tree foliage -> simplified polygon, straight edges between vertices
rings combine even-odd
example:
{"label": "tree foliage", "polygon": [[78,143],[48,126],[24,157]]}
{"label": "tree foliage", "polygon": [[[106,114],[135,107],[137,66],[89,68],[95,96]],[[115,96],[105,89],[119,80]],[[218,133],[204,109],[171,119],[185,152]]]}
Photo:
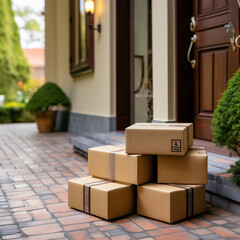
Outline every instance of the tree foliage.
{"label": "tree foliage", "polygon": [[14,13],[13,13],[11,0],[1,0],[0,9],[0,94],[4,94],[6,96],[6,100],[14,99],[16,93],[18,89],[18,85],[17,82],[20,81],[25,82],[29,77],[29,65],[24,55],[20,45],[20,38],[17,25],[14,19]]}
{"label": "tree foliage", "polygon": [[50,107],[58,105],[69,107],[71,106],[70,100],[69,99],[59,86],[54,83],[50,82],[47,82],[35,92],[28,103],[26,107],[26,109],[30,111],[30,112],[47,111]]}

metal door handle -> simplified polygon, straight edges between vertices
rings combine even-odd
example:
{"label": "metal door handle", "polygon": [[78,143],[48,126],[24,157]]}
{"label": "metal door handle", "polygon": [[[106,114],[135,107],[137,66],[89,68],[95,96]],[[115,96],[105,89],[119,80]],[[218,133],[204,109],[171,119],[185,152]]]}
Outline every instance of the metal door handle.
{"label": "metal door handle", "polygon": [[237,2],[240,9],[240,0],[237,0]]}
{"label": "metal door handle", "polygon": [[190,26],[190,31],[193,32],[194,32],[196,28],[196,23],[194,15],[191,19]]}
{"label": "metal door handle", "polygon": [[235,44],[239,49],[240,47],[240,46],[238,42],[238,41],[240,37],[240,34],[235,40]]}
{"label": "metal door handle", "polygon": [[236,44],[235,37],[235,31],[234,24],[232,22],[228,22],[230,23],[224,25],[225,28],[227,33],[228,33],[230,41],[231,47],[232,47],[232,51],[236,51],[236,49],[235,42]]}
{"label": "metal door handle", "polygon": [[192,68],[193,69],[194,69],[196,65],[196,61],[193,59],[192,61],[190,58],[191,51],[194,43],[196,43],[197,37],[195,33],[191,39],[191,43],[190,43],[187,55],[187,59],[189,63],[190,61]]}
{"label": "metal door handle", "polygon": [[144,74],[145,76],[144,71],[144,67],[145,69],[144,64],[144,56],[140,55],[134,55],[134,58],[139,58],[141,61],[141,70],[142,68],[141,74],[141,78],[140,83],[137,89],[135,90],[134,91],[135,94],[139,92],[141,89],[143,85],[144,79]]}

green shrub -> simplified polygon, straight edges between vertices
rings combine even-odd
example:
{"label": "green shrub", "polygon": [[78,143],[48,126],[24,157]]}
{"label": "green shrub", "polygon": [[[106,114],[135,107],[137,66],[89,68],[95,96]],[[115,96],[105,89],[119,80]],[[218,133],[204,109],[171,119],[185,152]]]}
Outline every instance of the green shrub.
{"label": "green shrub", "polygon": [[33,95],[26,106],[26,109],[31,112],[45,111],[54,106],[60,105],[68,107],[72,106],[69,99],[66,95],[55,83],[49,82],[47,83],[46,83],[33,94]]}
{"label": "green shrub", "polygon": [[240,68],[228,82],[227,87],[223,94],[222,98],[219,100],[218,105],[213,115],[213,129],[212,127],[214,137],[213,141],[217,146],[221,147],[226,146],[230,150],[232,150],[235,155],[240,156],[240,97]]}
{"label": "green shrub", "polygon": [[[226,146],[231,152],[230,154],[234,154],[240,158],[240,68],[228,82],[227,87],[218,103],[218,105],[213,115],[213,128],[212,126],[213,134],[213,141],[217,146],[222,147]],[[234,166],[233,164],[229,171],[233,173],[231,180],[236,184],[240,184],[240,180],[239,161],[237,161]]]}
{"label": "green shrub", "polygon": [[10,122],[15,123],[15,122],[19,122],[21,121],[20,119],[23,112],[25,108],[25,104],[24,103],[14,102],[9,102],[4,104],[5,109],[9,112]]}
{"label": "green shrub", "polygon": [[231,165],[229,171],[228,169],[228,173],[232,173],[231,181],[237,185],[240,186],[240,161],[238,161],[240,160],[236,161],[234,165]]}
{"label": "green shrub", "polygon": [[9,113],[4,107],[0,106],[0,123],[4,123],[9,122]]}
{"label": "green shrub", "polygon": [[6,109],[10,109],[21,110],[25,108],[25,104],[23,103],[16,102],[12,101],[13,102],[8,102],[4,104],[4,106]]}

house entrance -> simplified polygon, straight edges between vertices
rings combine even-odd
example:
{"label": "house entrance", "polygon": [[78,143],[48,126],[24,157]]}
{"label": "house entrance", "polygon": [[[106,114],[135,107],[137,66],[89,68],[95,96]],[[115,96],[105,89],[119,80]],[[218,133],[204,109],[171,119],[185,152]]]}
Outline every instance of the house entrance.
{"label": "house entrance", "polygon": [[212,140],[212,130],[211,132],[213,110],[217,107],[218,101],[226,87],[227,81],[237,69],[239,65],[239,49],[235,45],[234,40],[239,34],[239,8],[237,0],[195,0],[193,6],[194,14],[194,18],[191,23],[193,35],[196,39],[194,50],[195,65],[194,70],[194,111],[195,137],[198,138],[208,140]]}
{"label": "house entrance", "polygon": [[177,12],[176,21],[177,43],[177,67],[176,71],[177,81],[177,122],[194,122],[194,137],[205,140],[212,140],[213,136],[211,130],[213,113],[229,79],[237,69],[239,65],[239,48],[235,46],[234,42],[239,33],[239,8],[237,0],[186,0],[186,4],[182,4],[175,0]]}
{"label": "house entrance", "polygon": [[132,61],[131,68],[131,122],[151,122],[153,117],[153,96],[152,73],[152,27],[151,0],[136,0],[132,1],[131,14],[131,56]]}
{"label": "house entrance", "polygon": [[151,122],[153,117],[152,96],[153,87],[152,86],[152,21],[151,0],[117,0],[116,3],[116,66],[116,92],[117,96],[116,109],[116,126],[117,130],[122,130],[134,122]]}

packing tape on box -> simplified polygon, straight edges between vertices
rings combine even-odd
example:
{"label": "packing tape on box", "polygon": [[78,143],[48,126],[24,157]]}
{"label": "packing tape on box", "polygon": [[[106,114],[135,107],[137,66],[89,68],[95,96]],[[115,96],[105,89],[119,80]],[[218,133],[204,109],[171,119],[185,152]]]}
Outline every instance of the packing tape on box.
{"label": "packing tape on box", "polygon": [[187,213],[186,214],[187,218],[188,218],[192,217],[194,212],[193,213],[194,205],[193,192],[193,188],[188,186],[176,184],[168,184],[172,186],[181,188],[186,190],[186,209]]}
{"label": "packing tape on box", "polygon": [[126,149],[119,149],[114,151],[113,151],[109,153],[109,180],[115,180],[115,163],[116,153],[124,150]]}
{"label": "packing tape on box", "polygon": [[97,181],[99,182],[94,182],[85,184],[83,187],[83,199],[84,197],[83,206],[83,211],[87,213],[90,213],[90,190],[92,186],[95,186],[103,184],[109,183],[109,181]]}
{"label": "packing tape on box", "polygon": [[149,125],[150,124],[146,124],[142,123],[144,124],[139,124],[139,126],[152,126],[167,127],[186,127],[187,129],[187,137],[188,135],[187,140],[187,147],[190,148],[189,143],[190,145],[189,140],[189,126],[183,125],[170,125],[156,124],[156,123]]}

